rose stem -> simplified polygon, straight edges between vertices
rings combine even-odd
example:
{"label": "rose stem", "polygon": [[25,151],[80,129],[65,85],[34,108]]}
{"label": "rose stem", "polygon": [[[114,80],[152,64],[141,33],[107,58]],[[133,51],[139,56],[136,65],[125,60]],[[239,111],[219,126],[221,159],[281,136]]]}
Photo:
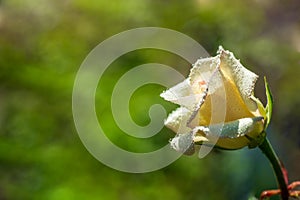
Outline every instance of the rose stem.
{"label": "rose stem", "polygon": [[285,170],[278,157],[273,149],[271,144],[267,138],[266,137],[260,146],[259,144],[259,147],[269,160],[272,166],[276,176],[277,180],[277,182],[281,191],[281,196],[282,200],[288,200],[289,196],[289,193],[287,185],[288,184],[287,175]]}

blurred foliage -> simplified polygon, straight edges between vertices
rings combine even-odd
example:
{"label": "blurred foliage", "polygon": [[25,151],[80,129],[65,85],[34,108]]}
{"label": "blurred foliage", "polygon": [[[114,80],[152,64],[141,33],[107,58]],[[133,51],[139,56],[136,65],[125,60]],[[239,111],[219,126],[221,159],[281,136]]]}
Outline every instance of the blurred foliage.
{"label": "blurred foliage", "polygon": [[[1,0],[0,5],[0,191],[0,199],[163,199],[246,199],[258,195],[263,190],[277,187],[270,166],[259,150],[216,151],[201,160],[196,157],[183,157],[164,169],[146,174],[129,174],[116,171],[105,166],[91,156],[81,142],[76,132],[72,118],[71,101],[73,82],[79,66],[89,52],[98,44],[110,36],[132,28],[147,26],[154,26],[170,28],[189,35],[203,45],[206,50],[213,55],[220,44],[234,52],[243,64],[262,77],[267,76],[275,100],[273,120],[269,129],[269,136],[279,154],[289,171],[291,180],[300,179],[300,127],[299,123],[300,89],[300,2],[296,0],[287,0],[284,4],[279,1],[197,0],[188,1],[130,0],[126,1],[82,0],[43,0],[39,1],[27,0]],[[113,141],[123,148],[138,152],[150,151],[166,144],[173,133],[165,128],[156,136],[149,140],[126,139],[113,120],[110,108],[110,98],[113,87],[120,76],[132,67],[149,62],[164,63],[179,70],[187,75],[189,67],[187,63],[173,55],[161,51],[145,50],[126,55],[114,62],[100,82],[96,100],[97,113],[101,118],[100,122]],[[169,113],[175,107],[161,100],[158,95],[164,88],[157,85],[148,85],[139,89],[132,98],[131,107],[132,116],[137,124],[144,125],[149,122],[148,109],[154,103],[161,103]],[[258,96],[265,100],[263,82],[261,77],[255,90]]]}

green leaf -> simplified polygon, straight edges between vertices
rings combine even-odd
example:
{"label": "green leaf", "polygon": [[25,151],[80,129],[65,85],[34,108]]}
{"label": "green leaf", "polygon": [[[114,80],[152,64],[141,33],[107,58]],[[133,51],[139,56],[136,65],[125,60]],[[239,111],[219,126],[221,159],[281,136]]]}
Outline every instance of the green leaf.
{"label": "green leaf", "polygon": [[267,123],[265,125],[265,129],[267,128],[271,120],[273,105],[273,99],[271,91],[266,79],[266,77],[264,77],[265,86],[266,90],[267,104],[265,108],[266,113],[267,117]]}

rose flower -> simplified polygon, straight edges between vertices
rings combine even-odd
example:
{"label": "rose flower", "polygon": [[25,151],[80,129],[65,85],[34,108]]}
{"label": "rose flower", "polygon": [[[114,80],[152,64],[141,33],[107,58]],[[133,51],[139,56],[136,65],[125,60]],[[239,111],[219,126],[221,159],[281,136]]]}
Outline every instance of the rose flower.
{"label": "rose flower", "polygon": [[177,104],[181,106],[171,113],[165,121],[165,125],[178,134],[170,141],[171,145],[175,150],[188,154],[194,153],[194,145],[202,145],[213,146],[225,149],[238,149],[246,146],[253,147],[258,146],[259,138],[263,137],[267,119],[266,111],[262,104],[258,99],[254,97],[254,87],[258,76],[244,67],[234,56],[232,53],[220,47],[215,57],[205,58],[199,59],[193,66],[187,79],[164,92],[160,95],[166,100]]}

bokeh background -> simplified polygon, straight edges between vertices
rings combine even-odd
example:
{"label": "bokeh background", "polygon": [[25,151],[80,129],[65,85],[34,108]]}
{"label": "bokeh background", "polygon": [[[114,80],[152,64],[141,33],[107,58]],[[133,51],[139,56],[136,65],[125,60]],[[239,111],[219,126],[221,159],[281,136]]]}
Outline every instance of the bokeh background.
{"label": "bokeh background", "polygon": [[[87,199],[171,199],[175,200],[188,199],[256,199],[262,190],[276,188],[276,183],[271,167],[259,149],[244,149],[236,151],[222,151],[216,150],[203,159],[199,159],[195,156],[189,157],[184,156],[166,168],[146,174],[130,174],[117,171],[105,166],[91,156],[80,141],[73,122],[71,104],[73,80],[80,65],[89,52],[102,41],[115,34],[135,27],[155,26],[173,29],[188,35],[198,41],[213,56],[220,44],[234,52],[242,63],[261,77],[256,87],[256,94],[265,103],[265,97],[262,77],[267,76],[275,101],[273,119],[268,131],[269,137],[289,172],[290,181],[300,180],[300,78],[300,2],[296,0],[288,0],[283,3],[278,0],[265,0],[261,1],[247,0],[242,1],[234,0],[191,0],[187,1],[131,0],[124,1],[84,0],[0,0],[0,196],[0,200],[21,199],[43,199],[47,200],[68,199],[76,200]],[[175,68],[187,75],[190,67],[187,62],[170,53],[156,50],[140,50],[126,54],[114,62],[105,73],[99,84],[96,100],[97,115],[103,120],[99,120],[109,138],[117,145],[130,151],[145,152],[157,149],[166,144],[173,133],[165,128],[152,139],[134,139],[124,135],[114,121],[110,106],[110,98],[114,85],[120,76],[130,69],[138,65],[151,62],[163,63]],[[132,95],[130,110],[133,118],[139,126],[149,124],[148,109],[153,103],[161,103],[169,113],[175,106],[160,99],[158,94],[166,88],[158,85],[144,85]]]}

